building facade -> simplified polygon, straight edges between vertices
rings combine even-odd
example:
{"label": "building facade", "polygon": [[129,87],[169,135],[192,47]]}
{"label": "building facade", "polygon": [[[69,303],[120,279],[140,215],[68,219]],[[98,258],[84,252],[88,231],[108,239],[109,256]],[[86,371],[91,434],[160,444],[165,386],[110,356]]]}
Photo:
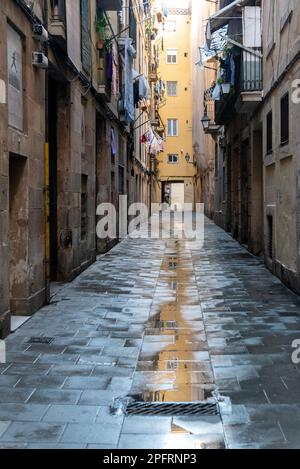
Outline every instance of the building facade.
{"label": "building facade", "polygon": [[239,1],[220,1],[218,10],[209,18],[206,31],[206,40],[211,43],[219,32],[225,28],[226,41],[224,46],[215,52],[218,61],[217,82],[213,92],[215,104],[215,116],[213,124],[219,125],[216,152],[214,220],[228,231],[253,253],[262,257],[269,269],[295,291],[300,293],[299,248],[299,147],[297,127],[299,116],[299,53],[299,25],[300,5],[295,1],[244,0]]}
{"label": "building facade", "polygon": [[165,141],[163,152],[159,154],[157,163],[158,167],[156,201],[160,203],[167,203],[178,209],[182,209],[184,203],[195,204],[196,161],[193,150],[192,104],[191,49],[191,2],[176,2],[171,0],[166,3],[168,10],[159,41],[163,41],[163,47],[160,51],[158,73],[163,95],[159,113],[163,126]]}
{"label": "building facade", "polygon": [[[148,92],[148,70],[151,39],[145,32],[151,4],[133,0],[56,0],[28,2],[21,0],[3,0],[0,6],[0,187],[1,191],[0,212],[0,337],[5,337],[10,332],[10,315],[29,316],[50,299],[50,284],[56,281],[70,281],[94,261],[98,253],[106,252],[119,239],[118,232],[113,240],[99,239],[96,234],[97,224],[104,214],[96,208],[103,203],[112,203],[119,214],[119,195],[128,195],[128,204],[137,201],[150,202],[150,163],[140,140],[151,111],[151,97]],[[142,81],[139,96],[134,96],[134,87]]]}
{"label": "building facade", "polygon": [[202,55],[205,45],[205,31],[206,21],[216,10],[216,4],[211,2],[201,2],[193,0],[192,5],[191,44],[191,55],[192,97],[193,106],[192,104],[193,150],[198,172],[196,182],[196,201],[204,203],[205,214],[209,217],[213,219],[215,210],[215,201],[217,186],[215,188],[215,153],[216,139],[214,134],[206,134],[201,121],[206,112],[213,122],[215,113],[214,102],[208,95],[205,99],[205,91],[209,89],[216,80],[216,62],[214,57],[208,57],[205,61]]}

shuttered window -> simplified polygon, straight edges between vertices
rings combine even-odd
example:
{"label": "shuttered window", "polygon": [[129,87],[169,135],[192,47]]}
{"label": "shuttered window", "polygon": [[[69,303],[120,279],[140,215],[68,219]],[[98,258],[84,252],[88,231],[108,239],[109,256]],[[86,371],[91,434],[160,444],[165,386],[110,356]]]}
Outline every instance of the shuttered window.
{"label": "shuttered window", "polygon": [[178,120],[176,119],[168,119],[167,123],[168,135],[168,136],[172,137],[173,136],[178,136]]}
{"label": "shuttered window", "polygon": [[273,148],[273,115],[271,110],[267,115],[266,130],[266,147],[267,153],[271,153]]}
{"label": "shuttered window", "polygon": [[281,100],[281,145],[286,145],[289,141],[289,94],[287,93]]}
{"label": "shuttered window", "polygon": [[91,65],[91,49],[90,44],[91,46],[90,37],[90,17],[89,0],[80,0],[81,10],[81,52],[82,66],[85,72],[90,73]]}

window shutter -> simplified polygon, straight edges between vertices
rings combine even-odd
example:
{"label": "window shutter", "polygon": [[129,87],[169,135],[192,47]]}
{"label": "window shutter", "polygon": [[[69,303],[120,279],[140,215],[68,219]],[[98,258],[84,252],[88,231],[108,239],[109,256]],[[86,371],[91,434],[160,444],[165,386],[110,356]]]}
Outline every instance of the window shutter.
{"label": "window shutter", "polygon": [[91,58],[90,37],[89,33],[90,25],[90,19],[89,0],[81,0],[81,47],[82,65],[84,70],[88,73],[90,73],[91,65]]}

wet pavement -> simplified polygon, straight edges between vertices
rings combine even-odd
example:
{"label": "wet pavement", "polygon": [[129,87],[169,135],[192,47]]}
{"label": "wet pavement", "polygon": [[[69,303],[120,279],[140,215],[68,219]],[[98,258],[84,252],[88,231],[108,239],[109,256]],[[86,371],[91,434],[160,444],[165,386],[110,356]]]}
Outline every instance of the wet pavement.
{"label": "wet pavement", "polygon": [[[292,364],[292,341],[300,338],[300,300],[265,269],[261,261],[251,255],[227,234],[207,220],[204,246],[183,240],[126,239],[98,261],[71,284],[59,286],[51,304],[42,309],[6,340],[8,362],[0,366],[0,448],[144,448],[148,449],[241,448],[300,448],[300,367]],[[115,399],[127,397],[146,402],[187,402],[211,400],[216,391],[232,400],[232,411],[220,415],[186,416],[172,416],[112,414],[110,407]],[[37,338],[44,338],[43,343],[37,343]]]}

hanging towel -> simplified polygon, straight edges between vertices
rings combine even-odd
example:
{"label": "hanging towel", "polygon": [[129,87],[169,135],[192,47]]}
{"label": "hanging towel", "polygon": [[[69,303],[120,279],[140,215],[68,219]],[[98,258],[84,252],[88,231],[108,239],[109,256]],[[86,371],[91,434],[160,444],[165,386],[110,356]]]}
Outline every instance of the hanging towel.
{"label": "hanging towel", "polygon": [[118,97],[119,95],[119,71],[118,58],[118,54],[117,47],[115,43],[113,43],[112,48],[112,92],[113,96]]}
{"label": "hanging towel", "polygon": [[139,98],[142,99],[150,99],[150,88],[148,82],[143,74],[139,79]]}
{"label": "hanging towel", "polygon": [[235,86],[235,62],[233,56],[231,55],[230,65],[231,71],[231,78],[230,82],[232,86]]}
{"label": "hanging towel", "polygon": [[108,81],[112,82],[113,74],[113,56],[112,52],[108,52],[106,56],[106,77]]}
{"label": "hanging towel", "polygon": [[133,123],[135,115],[134,106],[134,100],[133,77],[133,59],[136,53],[136,52],[132,45],[132,39],[127,37],[125,40],[125,93],[124,104],[125,118],[128,123]]}
{"label": "hanging towel", "polygon": [[114,129],[112,126],[111,131],[111,152],[114,157],[116,154],[116,145]]}

